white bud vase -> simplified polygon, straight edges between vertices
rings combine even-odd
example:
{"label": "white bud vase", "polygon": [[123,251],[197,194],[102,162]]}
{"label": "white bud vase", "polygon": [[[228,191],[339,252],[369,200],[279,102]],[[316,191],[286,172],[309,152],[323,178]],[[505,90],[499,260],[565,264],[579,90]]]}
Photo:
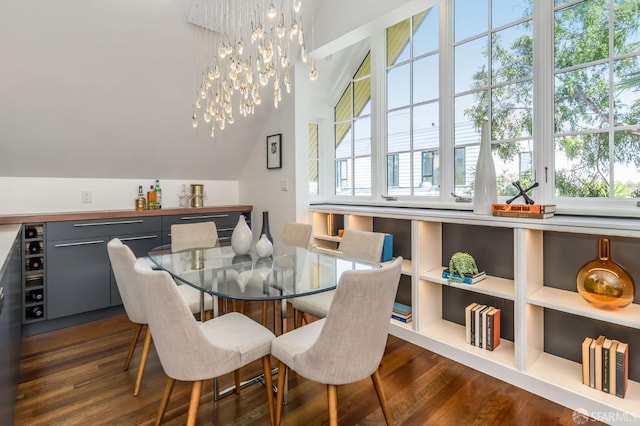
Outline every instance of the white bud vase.
{"label": "white bud vase", "polygon": [[475,214],[492,215],[492,204],[497,203],[497,196],[496,173],[492,155],[490,130],[488,122],[483,122],[481,129],[481,141],[479,154],[476,167],[475,178],[473,204],[473,211]]}
{"label": "white bud vase", "polygon": [[231,245],[234,252],[238,255],[244,255],[250,253],[253,238],[251,229],[247,225],[244,215],[241,215],[231,237]]}
{"label": "white bud vase", "polygon": [[267,237],[266,234],[262,234],[262,235],[255,245],[255,251],[259,258],[265,258],[271,256],[273,252],[273,246],[271,242]]}

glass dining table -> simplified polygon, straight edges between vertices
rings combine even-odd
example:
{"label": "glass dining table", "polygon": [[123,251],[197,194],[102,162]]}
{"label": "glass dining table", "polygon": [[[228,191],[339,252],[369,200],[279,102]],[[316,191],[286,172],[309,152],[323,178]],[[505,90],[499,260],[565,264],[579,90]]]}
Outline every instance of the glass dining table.
{"label": "glass dining table", "polygon": [[[286,246],[276,244],[273,255],[266,258],[259,258],[253,251],[245,255],[236,255],[230,246],[222,246],[172,251],[171,244],[154,248],[148,254],[149,258],[159,269],[167,271],[176,280],[191,286],[201,291],[201,315],[204,310],[204,293],[219,297],[223,300],[256,301],[272,301],[280,302],[279,316],[274,310],[274,317],[278,317],[280,330],[275,330],[277,335],[286,331],[286,299],[309,295],[334,289],[344,271],[359,269],[370,269],[379,266],[340,257],[339,252]],[[214,315],[219,314],[217,304],[214,304]]]}

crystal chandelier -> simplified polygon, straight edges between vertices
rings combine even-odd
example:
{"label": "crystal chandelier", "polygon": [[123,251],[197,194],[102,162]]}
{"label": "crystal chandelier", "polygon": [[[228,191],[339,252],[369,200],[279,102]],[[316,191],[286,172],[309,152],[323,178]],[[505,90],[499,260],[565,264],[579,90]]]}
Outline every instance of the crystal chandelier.
{"label": "crystal chandelier", "polygon": [[[200,34],[194,34],[194,43],[198,72],[193,109],[192,123],[194,128],[198,126],[200,118],[211,127],[211,138],[215,135],[216,125],[220,130],[235,122],[234,112],[245,116],[253,114],[256,106],[262,103],[260,88],[272,84],[273,89],[272,98],[275,109],[282,98],[282,89],[290,94],[292,63],[290,55],[299,49],[302,62],[308,63],[302,19],[302,0],[194,0],[199,11],[199,21],[190,20],[205,29],[195,28]],[[313,58],[311,59],[310,76],[311,80],[317,79],[318,75]]]}

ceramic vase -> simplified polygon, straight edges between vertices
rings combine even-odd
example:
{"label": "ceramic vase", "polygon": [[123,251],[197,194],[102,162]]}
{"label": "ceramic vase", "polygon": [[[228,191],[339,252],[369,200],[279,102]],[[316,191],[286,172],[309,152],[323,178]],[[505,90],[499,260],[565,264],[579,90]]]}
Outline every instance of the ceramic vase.
{"label": "ceramic vase", "polygon": [[244,255],[249,253],[251,249],[252,243],[253,238],[251,229],[248,226],[244,215],[241,215],[231,237],[231,245],[234,252],[238,255]]}
{"label": "ceramic vase", "polygon": [[255,251],[259,258],[265,258],[271,256],[273,252],[273,246],[271,242],[267,237],[266,234],[262,234],[260,238],[257,242],[255,246]]}
{"label": "ceramic vase", "polygon": [[633,279],[629,273],[620,265],[611,260],[610,255],[610,245],[609,240],[605,238],[601,238],[598,242],[598,258],[586,263],[579,271],[577,275],[577,289],[580,295],[586,300],[599,308],[608,309],[625,307],[634,301],[635,285]]}
{"label": "ceramic vase", "polygon": [[475,178],[473,204],[473,211],[475,214],[492,215],[492,204],[497,203],[497,194],[496,175],[491,148],[491,138],[489,124],[488,122],[483,122],[481,130],[481,141],[479,154],[476,167]]}
{"label": "ceramic vase", "polygon": [[263,211],[262,216],[262,226],[261,235],[266,235],[266,238],[273,244],[273,240],[272,235],[270,231],[269,220],[269,212],[267,211]]}

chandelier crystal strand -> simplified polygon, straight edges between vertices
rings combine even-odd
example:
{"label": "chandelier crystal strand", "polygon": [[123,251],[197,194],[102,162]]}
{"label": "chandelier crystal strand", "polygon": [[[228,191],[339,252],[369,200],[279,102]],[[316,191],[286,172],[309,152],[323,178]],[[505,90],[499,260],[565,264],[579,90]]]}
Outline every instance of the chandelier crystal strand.
{"label": "chandelier crystal strand", "polygon": [[[235,122],[234,112],[244,117],[254,114],[256,105],[262,105],[260,88],[273,84],[272,98],[275,109],[281,103],[283,88],[287,94],[291,92],[291,53],[299,49],[302,61],[307,63],[307,54],[302,19],[302,0],[202,0],[203,22],[204,29],[194,28],[194,56],[198,83],[194,82],[195,95],[193,105],[192,126],[197,127],[200,115],[204,122],[211,125],[211,138],[215,135],[215,126],[221,130]],[[310,73],[311,80],[317,79],[317,71],[312,58]]]}

